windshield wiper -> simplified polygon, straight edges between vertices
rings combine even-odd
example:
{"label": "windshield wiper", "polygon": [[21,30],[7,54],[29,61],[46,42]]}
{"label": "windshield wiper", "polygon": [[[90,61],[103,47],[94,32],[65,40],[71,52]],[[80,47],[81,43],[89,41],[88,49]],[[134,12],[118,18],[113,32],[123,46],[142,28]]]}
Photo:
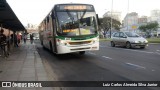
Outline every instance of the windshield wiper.
{"label": "windshield wiper", "polygon": [[66,10],[66,11],[68,15],[72,21],[73,24],[74,18],[69,11],[70,10]]}
{"label": "windshield wiper", "polygon": [[82,15],[80,19],[81,20],[84,16],[86,14],[86,10],[84,10]]}

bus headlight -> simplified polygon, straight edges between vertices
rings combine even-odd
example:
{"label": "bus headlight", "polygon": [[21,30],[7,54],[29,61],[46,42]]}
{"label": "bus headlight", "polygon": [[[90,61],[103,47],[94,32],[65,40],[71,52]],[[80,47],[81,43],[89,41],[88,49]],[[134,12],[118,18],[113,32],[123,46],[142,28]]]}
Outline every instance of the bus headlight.
{"label": "bus headlight", "polygon": [[145,39],[145,43],[148,43],[147,39],[146,41]]}
{"label": "bus headlight", "polygon": [[67,45],[67,42],[63,40],[61,40],[60,45]]}
{"label": "bus headlight", "polygon": [[57,39],[57,45],[67,45],[66,41],[59,39]]}
{"label": "bus headlight", "polygon": [[99,39],[97,38],[95,38],[91,41],[94,43],[99,41]]}

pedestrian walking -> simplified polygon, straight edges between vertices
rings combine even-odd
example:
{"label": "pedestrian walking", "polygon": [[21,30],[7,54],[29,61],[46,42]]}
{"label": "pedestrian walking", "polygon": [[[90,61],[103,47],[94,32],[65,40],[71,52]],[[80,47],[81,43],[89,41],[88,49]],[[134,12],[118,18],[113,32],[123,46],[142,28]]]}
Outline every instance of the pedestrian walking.
{"label": "pedestrian walking", "polygon": [[26,43],[27,35],[25,33],[23,37],[24,43]]}
{"label": "pedestrian walking", "polygon": [[7,38],[5,34],[4,33],[3,35],[4,31],[2,28],[0,31],[0,47],[3,51],[5,56],[7,57],[9,54],[7,51],[7,39],[6,41]]}
{"label": "pedestrian walking", "polygon": [[18,46],[20,46],[21,38],[21,36],[18,32],[17,36],[17,40]]}
{"label": "pedestrian walking", "polygon": [[33,42],[33,34],[30,34],[30,41],[32,45]]}
{"label": "pedestrian walking", "polygon": [[12,35],[11,33],[11,41],[14,45],[14,47],[18,47],[17,36],[15,33],[15,31]]}
{"label": "pedestrian walking", "polygon": [[6,35],[2,33],[4,33],[4,30],[2,28],[0,31],[0,45],[2,45],[6,44]]}

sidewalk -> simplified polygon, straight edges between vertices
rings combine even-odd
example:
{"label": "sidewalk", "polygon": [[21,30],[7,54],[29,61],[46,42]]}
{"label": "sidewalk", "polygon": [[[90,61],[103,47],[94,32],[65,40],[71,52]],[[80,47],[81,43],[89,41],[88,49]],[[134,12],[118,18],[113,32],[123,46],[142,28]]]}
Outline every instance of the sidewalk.
{"label": "sidewalk", "polygon": [[[36,49],[35,44],[30,44],[30,42],[25,43],[27,44],[21,44],[21,46],[17,48],[14,48],[11,52],[10,56],[6,59],[2,57],[0,57],[0,81],[49,81],[47,75],[46,71],[42,62],[42,60],[39,55]],[[27,89],[21,88],[7,88],[9,89],[4,88],[0,88],[0,90],[52,90],[52,88],[44,88],[46,89],[38,88],[31,88]]]}

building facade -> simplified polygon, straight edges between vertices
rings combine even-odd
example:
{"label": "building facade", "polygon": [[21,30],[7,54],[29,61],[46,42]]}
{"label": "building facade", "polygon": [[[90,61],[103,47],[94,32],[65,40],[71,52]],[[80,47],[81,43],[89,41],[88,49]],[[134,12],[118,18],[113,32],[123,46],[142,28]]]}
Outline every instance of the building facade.
{"label": "building facade", "polygon": [[105,17],[111,17],[116,20],[119,21],[121,21],[121,12],[119,12],[113,11],[112,13],[109,11],[107,12],[102,16]]}
{"label": "building facade", "polygon": [[125,17],[123,21],[123,30],[128,31],[133,30],[137,30],[138,28],[138,21],[139,23],[138,18],[138,13],[134,12],[130,13],[128,13]]}
{"label": "building facade", "polygon": [[36,25],[28,24],[26,28],[27,29],[27,33],[31,34],[32,33],[38,33],[38,26]]}
{"label": "building facade", "polygon": [[159,26],[158,30],[157,31],[157,36],[160,36],[160,10],[156,9],[157,10],[152,10],[151,13],[150,17],[148,21],[151,22],[156,22],[154,21],[158,22]]}
{"label": "building facade", "polygon": [[142,25],[143,25],[147,24],[148,20],[148,17],[146,16],[140,16],[142,17],[138,18],[138,22],[139,26]]}

